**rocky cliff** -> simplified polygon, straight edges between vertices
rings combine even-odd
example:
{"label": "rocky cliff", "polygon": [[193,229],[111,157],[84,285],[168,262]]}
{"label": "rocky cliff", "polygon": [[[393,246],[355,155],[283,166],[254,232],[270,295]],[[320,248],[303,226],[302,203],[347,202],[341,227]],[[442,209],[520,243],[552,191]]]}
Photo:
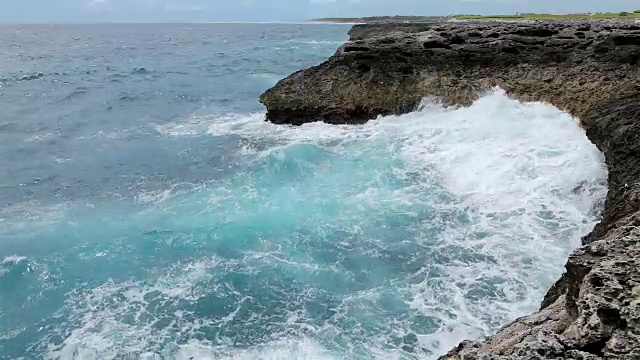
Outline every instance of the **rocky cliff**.
{"label": "rocky cliff", "polygon": [[583,239],[584,246],[573,253],[566,264],[566,272],[548,292],[539,312],[517,320],[489,339],[465,342],[442,359],[640,359],[640,199],[640,25],[629,21],[543,21],[526,23],[470,22],[454,23],[358,25],[350,31],[350,40],[323,64],[293,74],[262,95],[261,100],[268,108],[267,119],[275,123],[300,124],[315,121],[331,123],[362,123],[381,115],[404,113],[413,110],[425,95],[438,96],[448,105],[467,105],[488,89],[499,86],[511,96],[524,101],[543,101],[569,112],[580,120],[590,139],[604,152],[609,169],[609,191],[601,223]]}

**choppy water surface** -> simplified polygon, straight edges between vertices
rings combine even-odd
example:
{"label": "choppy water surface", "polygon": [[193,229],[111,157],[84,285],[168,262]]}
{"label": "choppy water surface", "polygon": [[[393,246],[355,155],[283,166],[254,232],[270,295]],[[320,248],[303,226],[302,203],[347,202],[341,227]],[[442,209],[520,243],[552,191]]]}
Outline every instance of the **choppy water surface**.
{"label": "choppy water surface", "polygon": [[570,116],[544,104],[519,104],[495,89],[469,108],[445,109],[430,100],[417,113],[380,119],[358,127],[311,124],[296,128],[265,123],[258,95],[290,72],[321,62],[345,40],[348,27],[340,25],[209,25],[2,26],[0,39],[0,358],[103,359],[126,355],[143,359],[175,358],[182,359],[434,359],[462,339],[489,334],[511,320],[536,309],[545,291],[561,273],[567,256],[597,221],[598,205],[604,197],[606,173],[601,155]]}

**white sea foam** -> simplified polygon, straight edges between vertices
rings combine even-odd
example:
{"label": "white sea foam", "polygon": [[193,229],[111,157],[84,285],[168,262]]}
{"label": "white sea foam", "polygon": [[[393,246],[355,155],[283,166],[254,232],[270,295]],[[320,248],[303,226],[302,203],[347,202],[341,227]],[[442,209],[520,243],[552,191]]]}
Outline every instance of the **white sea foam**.
{"label": "white sea foam", "polygon": [[[227,346],[215,346],[208,342],[192,339],[184,343],[176,343],[174,330],[178,329],[183,334],[196,333],[202,328],[222,325],[233,320],[233,315],[219,319],[193,319],[193,314],[178,310],[173,314],[160,315],[151,313],[152,308],[182,301],[194,302],[207,293],[216,292],[215,288],[202,289],[199,285],[211,279],[211,271],[221,265],[225,267],[234,266],[229,263],[221,264],[218,259],[210,258],[176,265],[153,281],[144,283],[135,281],[117,282],[111,281],[93,289],[87,293],[80,291],[68,299],[71,314],[60,314],[72,322],[78,322],[79,326],[69,333],[61,344],[47,343],[46,358],[62,360],[79,359],[85,360],[121,357],[123,354],[145,360],[169,358],[179,360],[196,359],[200,360],[215,359],[228,360],[261,359],[268,360],[307,359],[312,360],[333,359],[325,348],[314,339],[293,337],[275,341],[251,348],[237,349]],[[164,327],[157,327],[154,323],[158,323],[170,319]],[[148,351],[154,347],[157,351]],[[237,310],[243,305],[241,301]]]}
{"label": "white sea foam", "polygon": [[153,322],[167,319],[157,317],[149,312],[149,302],[153,301],[161,306],[178,300],[195,301],[204,294],[198,288],[198,283],[211,279],[207,270],[217,266],[218,260],[213,257],[199,261],[176,265],[150,282],[128,281],[120,282],[110,281],[87,292],[81,288],[67,299],[68,313],[59,313],[73,323],[77,323],[77,327],[69,334],[65,334],[65,340],[61,343],[47,343],[47,359],[95,359],[112,358],[127,354],[147,354],[142,358],[148,358],[147,347],[165,343],[172,344],[171,328],[181,328],[185,333],[198,328],[209,320],[187,322],[183,320],[180,313],[168,314],[170,320],[165,328],[155,329]]}
{"label": "white sea foam", "polygon": [[[291,339],[273,342],[257,348],[231,352],[219,349],[204,342],[193,340],[184,345],[180,345],[176,354],[172,357],[177,360],[190,360],[194,359],[203,360],[252,360],[256,359],[265,360],[286,360],[290,359],[303,360],[329,360],[334,359],[327,350],[314,340],[307,338],[300,339]],[[140,360],[158,360],[163,359],[161,354],[149,352],[140,356]]]}
{"label": "white sea foam", "polygon": [[44,205],[36,201],[26,201],[21,203],[17,203],[0,209],[0,234],[14,232],[23,232],[30,231],[34,229],[48,226],[61,220],[69,209],[70,204],[65,202],[53,205]]}
{"label": "white sea foam", "polygon": [[62,164],[70,162],[74,160],[73,158],[69,157],[62,157],[52,156],[51,159],[57,163]]}
{"label": "white sea foam", "polygon": [[[25,262],[29,259],[27,257],[15,255],[7,256],[0,262],[0,278],[11,270],[11,268],[23,262]],[[0,339],[9,335],[3,335],[0,331]],[[0,316],[2,316],[2,312],[0,310]]]}
{"label": "white sea foam", "polygon": [[264,118],[264,114],[255,113],[248,116],[239,116],[236,114],[228,114],[213,116],[194,116],[186,120],[186,121],[156,125],[155,128],[160,134],[167,136],[194,136],[207,134],[209,127],[213,127],[220,126],[222,130],[218,133],[212,133],[212,135],[225,135],[232,134],[234,130],[242,131],[244,127],[243,125],[259,123]]}
{"label": "white sea foam", "polygon": [[[409,324],[389,317],[386,333],[364,339],[368,358],[436,357],[463,339],[489,334],[507,322],[536,309],[546,289],[559,276],[566,258],[597,220],[598,204],[606,195],[606,171],[602,156],[588,140],[576,120],[555,108],[539,103],[522,104],[508,98],[498,89],[467,108],[445,108],[427,100],[420,111],[401,116],[384,117],[360,126],[334,126],[318,123],[297,127],[272,125],[263,121],[263,115],[199,117],[157,128],[164,136],[234,136],[243,138],[243,153],[258,162],[269,159],[286,163],[288,148],[310,144],[334,157],[356,159],[345,172],[368,171],[355,169],[366,159],[383,161],[392,156],[403,164],[389,170],[395,177],[408,180],[399,188],[383,188],[373,185],[347,194],[333,194],[334,188],[288,185],[281,196],[312,206],[328,197],[338,196],[349,212],[328,220],[329,227],[318,227],[318,231],[340,230],[346,237],[339,246],[349,249],[366,224],[355,224],[349,216],[355,214],[362,220],[371,209],[417,218],[408,241],[431,259],[408,278],[392,282],[410,310],[436,321],[437,331],[414,334],[421,350],[410,354],[384,345],[390,335],[400,338],[412,333]],[[218,259],[206,259],[177,266],[151,282],[111,282],[70,300],[78,326],[61,345],[51,345],[49,357],[62,359],[111,357],[123,353],[144,353],[143,358],[206,358],[322,359],[337,356],[325,348],[326,342],[343,334],[338,321],[319,326],[305,321],[302,314],[290,313],[290,323],[302,322],[308,328],[296,336],[287,336],[251,349],[216,345],[193,339],[185,344],[173,343],[175,329],[188,336],[201,327],[232,320],[236,311],[222,318],[186,320],[189,314],[176,313],[171,326],[159,330],[146,322],[132,323],[122,320],[128,313],[143,317],[147,315],[149,296],[164,302],[199,299],[198,281],[207,281],[218,271],[233,271],[234,264],[221,264]],[[241,208],[240,200],[259,199],[262,190],[247,182],[238,193],[222,186],[207,195],[206,212],[200,212],[191,219],[205,224],[220,216],[227,224],[244,218],[253,210]],[[317,265],[283,256],[278,245],[264,240],[265,252],[247,253],[236,265],[248,260],[289,265],[298,273],[323,271]],[[345,297],[337,307],[338,319],[362,304],[374,304],[386,290],[377,286]],[[443,215],[430,222],[419,218],[413,205],[428,207]],[[168,202],[174,195],[158,193],[138,200],[145,202]],[[380,239],[369,239],[366,252],[387,251]],[[278,203],[278,213],[300,203]],[[320,171],[312,181],[339,181],[343,178],[325,179]],[[238,203],[234,210],[217,210],[227,202]],[[435,188],[450,198],[441,200],[433,195]],[[276,219],[281,222],[311,221],[304,218]],[[109,306],[114,298],[125,299],[115,308]],[[363,353],[354,346],[351,357]],[[146,352],[164,342],[159,351]],[[442,228],[434,236],[429,228]],[[326,269],[339,274],[340,267]],[[326,155],[310,153],[310,157]]]}
{"label": "white sea foam", "polygon": [[59,135],[52,132],[42,132],[33,135],[26,139],[27,142],[31,142],[44,141],[52,139],[58,137]]}
{"label": "white sea foam", "polygon": [[266,360],[286,360],[290,359],[303,360],[328,360],[335,359],[322,345],[312,339],[306,338],[296,338],[277,341],[270,343],[251,349],[231,351],[218,349],[210,345],[194,340],[185,345],[180,346],[178,351],[175,356],[175,360],[201,359],[206,360],[251,360],[255,359]]}
{"label": "white sea foam", "polygon": [[26,260],[27,260],[27,257],[15,255],[11,255],[13,256],[6,256],[0,264],[1,265],[14,265]]}

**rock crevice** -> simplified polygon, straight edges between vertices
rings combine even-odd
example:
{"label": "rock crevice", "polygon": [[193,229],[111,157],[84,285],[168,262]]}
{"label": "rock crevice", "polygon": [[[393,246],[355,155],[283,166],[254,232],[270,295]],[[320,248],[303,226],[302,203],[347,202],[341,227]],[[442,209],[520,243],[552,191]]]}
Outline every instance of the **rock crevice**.
{"label": "rock crevice", "polygon": [[524,23],[483,22],[357,25],[350,31],[350,40],[323,64],[293,74],[262,95],[261,100],[267,107],[267,119],[275,123],[300,124],[316,121],[338,124],[362,123],[381,115],[400,114],[414,110],[424,96],[438,96],[447,105],[468,105],[491,88],[500,87],[513,97],[522,101],[544,101],[568,112],[579,119],[589,138],[605,155],[609,171],[609,190],[602,219],[592,233],[583,238],[583,247],[575,251],[568,260],[565,275],[549,290],[540,311],[509,324],[493,337],[477,342],[466,341],[443,358],[454,359],[640,359],[640,188],[640,25],[630,21],[543,21]]}

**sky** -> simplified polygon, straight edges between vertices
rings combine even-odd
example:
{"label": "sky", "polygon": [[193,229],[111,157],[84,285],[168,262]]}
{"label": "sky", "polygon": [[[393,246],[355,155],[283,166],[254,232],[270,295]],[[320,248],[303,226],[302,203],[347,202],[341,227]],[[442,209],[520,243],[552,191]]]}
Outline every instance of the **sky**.
{"label": "sky", "polygon": [[383,15],[436,15],[459,14],[487,14],[527,12],[564,13],[572,12],[625,11],[640,9],[640,0],[0,0],[0,23],[75,23],[98,22],[200,22],[223,21],[297,21],[323,17],[341,17]]}

